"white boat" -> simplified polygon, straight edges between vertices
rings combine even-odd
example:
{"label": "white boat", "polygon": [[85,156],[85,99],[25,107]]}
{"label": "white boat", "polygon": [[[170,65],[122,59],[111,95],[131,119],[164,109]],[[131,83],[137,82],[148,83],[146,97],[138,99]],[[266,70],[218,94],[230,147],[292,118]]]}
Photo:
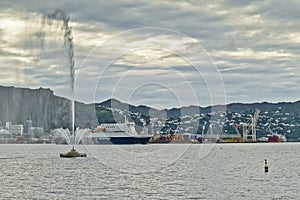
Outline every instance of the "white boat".
{"label": "white boat", "polygon": [[99,125],[95,130],[90,131],[90,133],[84,137],[83,142],[85,144],[147,144],[152,136],[153,135],[146,135],[138,134],[135,129],[135,123],[131,122],[126,122],[124,123],[108,123]]}

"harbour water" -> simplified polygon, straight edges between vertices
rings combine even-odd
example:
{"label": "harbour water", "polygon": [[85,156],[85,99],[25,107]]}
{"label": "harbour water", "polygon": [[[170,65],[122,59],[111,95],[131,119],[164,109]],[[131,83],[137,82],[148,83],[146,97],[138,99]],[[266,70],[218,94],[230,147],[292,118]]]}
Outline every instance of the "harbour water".
{"label": "harbour water", "polygon": [[[252,144],[160,144],[138,145],[96,145],[76,146],[77,150],[88,154],[87,158],[59,158],[59,153],[69,151],[71,146],[59,145],[4,145],[0,145],[0,183],[1,187],[0,194],[0,199],[300,199],[300,155],[300,143],[254,143]],[[268,173],[263,172],[264,159],[268,159],[269,169]]]}

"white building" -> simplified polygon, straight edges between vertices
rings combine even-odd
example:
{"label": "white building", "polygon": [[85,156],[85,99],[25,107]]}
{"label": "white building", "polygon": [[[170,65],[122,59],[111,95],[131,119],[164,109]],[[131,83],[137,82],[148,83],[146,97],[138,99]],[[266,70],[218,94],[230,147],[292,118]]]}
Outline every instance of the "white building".
{"label": "white building", "polygon": [[10,122],[6,122],[6,127],[9,132],[13,134],[20,135],[22,136],[23,134],[24,128],[22,124],[16,125],[12,125],[12,123]]}

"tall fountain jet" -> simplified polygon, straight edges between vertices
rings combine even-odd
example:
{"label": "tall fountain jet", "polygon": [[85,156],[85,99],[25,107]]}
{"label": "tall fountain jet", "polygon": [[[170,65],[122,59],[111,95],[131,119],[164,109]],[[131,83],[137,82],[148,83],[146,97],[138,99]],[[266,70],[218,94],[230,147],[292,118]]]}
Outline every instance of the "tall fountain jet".
{"label": "tall fountain jet", "polygon": [[66,46],[68,51],[68,58],[70,69],[70,76],[71,82],[70,80],[71,88],[71,126],[72,124],[71,130],[71,134],[73,139],[70,140],[72,145],[72,150],[69,152],[65,154],[60,154],[60,157],[85,157],[86,155],[87,154],[82,154],[77,152],[74,147],[75,143],[75,109],[74,88],[74,78],[75,74],[74,63],[75,65],[74,58],[74,47],[72,33],[72,29],[70,25],[69,24],[70,20],[70,16],[64,11],[60,9],[56,9],[54,13],[52,14],[48,14],[47,17],[48,18],[52,20],[60,20],[63,22],[64,36],[64,46]]}
{"label": "tall fountain jet", "polygon": [[75,73],[74,66],[75,62],[74,61],[74,47],[72,33],[72,29],[70,25],[69,24],[70,18],[65,11],[58,9],[57,8],[53,14],[49,14],[46,16],[50,19],[55,20],[60,20],[63,22],[64,34],[64,44],[67,48],[68,52],[68,57],[70,73],[70,77],[71,81],[70,80],[71,88],[71,107],[72,117],[71,121],[72,121],[71,133],[74,134],[75,128],[75,109],[74,90],[74,77]]}

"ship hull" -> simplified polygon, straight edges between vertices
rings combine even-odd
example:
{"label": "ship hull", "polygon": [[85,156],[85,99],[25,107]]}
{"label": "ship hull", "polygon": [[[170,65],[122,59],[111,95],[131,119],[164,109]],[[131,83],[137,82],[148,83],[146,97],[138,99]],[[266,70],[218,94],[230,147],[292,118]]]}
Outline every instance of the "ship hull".
{"label": "ship hull", "polygon": [[276,136],[269,136],[268,138],[268,142],[281,142],[280,137]]}
{"label": "ship hull", "polygon": [[147,144],[149,142],[150,138],[151,137],[114,137],[110,138],[111,143],[116,144]]}
{"label": "ship hull", "polygon": [[107,137],[109,138],[93,138],[93,139],[90,144],[147,144],[149,142],[150,138],[151,137],[109,137],[111,138]]}

